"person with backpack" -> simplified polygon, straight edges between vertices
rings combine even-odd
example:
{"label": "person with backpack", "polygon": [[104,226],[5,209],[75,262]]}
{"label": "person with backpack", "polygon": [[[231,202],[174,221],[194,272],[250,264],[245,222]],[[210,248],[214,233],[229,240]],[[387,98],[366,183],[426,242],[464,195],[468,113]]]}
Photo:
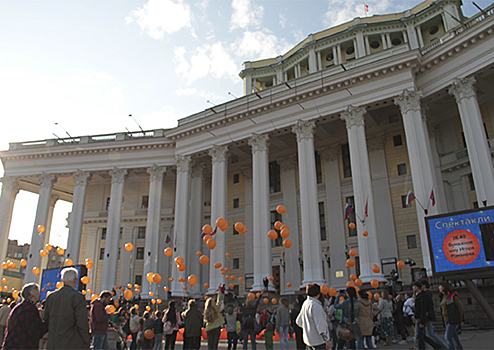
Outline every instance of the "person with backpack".
{"label": "person with backpack", "polygon": [[445,337],[450,350],[464,350],[458,336],[458,329],[460,325],[463,325],[463,307],[457,293],[452,291],[452,287],[450,283],[444,281],[439,284],[439,291],[442,295],[442,299],[440,303],[442,314],[446,327]]}
{"label": "person with backpack", "polygon": [[249,337],[250,335],[252,349],[256,350],[256,336],[260,331],[261,329],[259,324],[256,320],[256,315],[262,295],[266,289],[263,289],[259,295],[256,301],[252,300],[247,300],[245,306],[241,302],[235,294],[234,296],[238,303],[238,306],[242,314],[242,330],[241,332],[243,336],[243,349],[247,350]]}

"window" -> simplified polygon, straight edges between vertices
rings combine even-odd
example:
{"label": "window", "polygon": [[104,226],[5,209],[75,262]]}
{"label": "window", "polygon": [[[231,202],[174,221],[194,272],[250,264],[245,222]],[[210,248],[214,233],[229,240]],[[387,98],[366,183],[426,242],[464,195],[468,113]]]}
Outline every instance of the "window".
{"label": "window", "polygon": [[144,247],[138,247],[136,251],[136,260],[143,260],[144,256]]}
{"label": "window", "polygon": [[346,144],[341,146],[342,154],[343,168],[344,178],[347,178],[352,177],[351,167],[350,158],[349,146],[350,145]]}
{"label": "window", "polygon": [[282,246],[282,245],[283,240],[280,234],[281,231],[274,228],[274,224],[276,221],[280,221],[283,219],[282,218],[281,214],[277,213],[277,211],[272,211],[270,212],[271,216],[271,226],[277,233],[278,234],[277,239],[273,240],[271,240],[271,246],[273,247]]}
{"label": "window", "polygon": [[138,237],[136,238],[141,239],[145,239],[146,235],[146,227],[138,227]]}
{"label": "window", "polygon": [[413,249],[417,248],[416,236],[414,235],[410,235],[406,237],[408,238],[407,239],[408,249]]}
{"label": "window", "polygon": [[406,200],[407,202],[407,196],[401,196],[402,206],[402,208],[408,208],[412,207],[413,202],[409,202],[411,203],[407,206]]}
{"label": "window", "polygon": [[282,191],[281,190],[281,184],[280,167],[278,163],[276,162],[273,162],[269,163],[269,171],[270,189],[270,193],[274,193]]}
{"label": "window", "polygon": [[142,275],[136,275],[135,278],[135,284],[139,285],[140,287],[142,284]]}
{"label": "window", "polygon": [[110,204],[110,197],[107,197],[106,200],[106,210],[109,210]]}
{"label": "window", "polygon": [[470,191],[474,191],[475,189],[475,185],[474,181],[473,176],[474,175],[470,174],[469,173],[468,178],[469,183]]}
{"label": "window", "polygon": [[316,173],[316,179],[318,184],[323,182],[322,167],[321,157],[319,153],[317,151],[315,154]]}
{"label": "window", "polygon": [[407,173],[407,168],[405,163],[401,164],[399,164],[397,165],[398,173],[399,176],[404,175],[408,174]]}
{"label": "window", "polygon": [[239,173],[235,173],[237,174],[233,174],[233,182],[234,184],[239,183]]}
{"label": "window", "polygon": [[239,198],[234,198],[233,201],[233,208],[239,208]]}
{"label": "window", "polygon": [[392,45],[395,46],[400,45],[402,42],[403,41],[399,38],[393,38],[391,41]]}
{"label": "window", "polygon": [[324,202],[319,202],[319,211],[320,229],[320,233],[321,241],[325,241],[327,238],[326,232],[326,228],[325,211]]}
{"label": "window", "polygon": [[105,250],[105,248],[100,248],[100,251],[99,260],[104,260]]}
{"label": "window", "polygon": [[394,138],[393,139],[394,145],[395,147],[400,146],[403,144],[402,141],[402,136],[400,135],[396,135],[392,137]]}
{"label": "window", "polygon": [[[346,203],[352,207],[353,209],[348,218],[348,224],[353,223],[356,225],[356,216],[355,212],[356,210],[354,201],[354,197],[353,196],[351,197],[346,197]],[[349,228],[349,235],[350,237],[354,237],[357,236],[357,231],[356,227],[353,229]]]}
{"label": "window", "polygon": [[143,196],[142,195],[141,205],[141,209],[148,209],[149,200],[149,196],[147,195]]}
{"label": "window", "polygon": [[472,205],[474,209],[478,209],[479,208],[478,201],[474,201],[472,204]]}
{"label": "window", "polygon": [[370,46],[372,49],[376,49],[380,47],[380,42],[379,42],[375,40],[370,43]]}
{"label": "window", "polygon": [[101,231],[101,240],[106,240],[107,230],[107,228],[102,228]]}
{"label": "window", "polygon": [[239,258],[234,258],[233,261],[233,267],[231,268],[235,269],[239,269]]}

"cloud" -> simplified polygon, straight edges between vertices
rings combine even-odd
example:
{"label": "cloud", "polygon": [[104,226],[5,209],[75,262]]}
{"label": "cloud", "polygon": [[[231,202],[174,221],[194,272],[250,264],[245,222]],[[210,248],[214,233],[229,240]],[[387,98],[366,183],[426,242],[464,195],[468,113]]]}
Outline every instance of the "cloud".
{"label": "cloud", "polygon": [[190,96],[199,97],[210,100],[214,101],[218,101],[222,100],[226,97],[225,96],[221,96],[212,92],[208,90],[199,90],[195,88],[183,88],[175,90],[174,89],[173,93],[178,96]]}
{"label": "cloud", "polygon": [[287,21],[286,15],[284,14],[279,14],[279,22],[280,26],[284,29]]}
{"label": "cloud", "polygon": [[[365,17],[366,14],[362,0],[347,0],[343,1],[339,0],[328,0],[328,10],[324,16],[324,21],[327,26],[334,26],[351,20],[357,17]],[[371,16],[375,14],[383,14],[392,12],[396,13],[405,10],[407,5],[405,1],[379,0],[366,0],[365,2],[369,7],[369,11],[366,16]]]}
{"label": "cloud", "polygon": [[284,53],[289,50],[291,46],[283,39],[278,38],[276,35],[272,34],[266,30],[262,31],[254,31],[256,32],[248,31],[244,32],[242,37],[236,40],[232,45],[232,50],[235,48],[236,56],[245,60],[255,60],[265,58],[275,57]]}
{"label": "cloud", "polygon": [[151,37],[158,40],[162,40],[165,34],[171,34],[176,32],[183,28],[190,28],[192,36],[196,36],[191,25],[192,17],[193,16],[189,5],[182,0],[148,0],[148,2],[136,10],[132,11],[130,15],[125,18],[127,24],[135,22]]}
{"label": "cloud", "polygon": [[164,105],[161,110],[153,111],[143,114],[140,118],[141,121],[146,124],[146,129],[155,129],[172,128],[177,126],[178,119],[184,118],[188,115],[184,112],[176,111],[172,105]]}
{"label": "cloud", "polygon": [[258,6],[254,7],[250,0],[232,0],[233,13],[231,17],[230,24],[230,31],[231,31],[237,28],[241,28],[244,29],[250,26],[259,26],[263,15],[264,9],[262,6]]}

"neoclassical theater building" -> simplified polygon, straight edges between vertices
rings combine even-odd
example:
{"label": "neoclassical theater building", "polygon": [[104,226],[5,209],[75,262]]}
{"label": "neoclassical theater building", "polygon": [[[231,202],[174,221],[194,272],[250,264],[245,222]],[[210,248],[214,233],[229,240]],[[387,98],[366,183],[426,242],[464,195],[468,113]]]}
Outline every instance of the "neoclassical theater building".
{"label": "neoclassical theater building", "polygon": [[[244,63],[240,76],[244,82],[245,95],[181,119],[176,128],[14,143],[0,154],[5,171],[0,202],[0,254],[4,257],[16,193],[22,189],[40,194],[25,282],[38,280],[31,269],[43,265],[39,252],[49,240],[49,230],[54,203],[58,198],[74,203],[69,219],[69,237],[65,256],[82,265],[87,257],[93,259],[89,288],[96,292],[137,282],[145,299],[151,291],[164,298],[168,287],[172,296],[198,296],[214,291],[219,284],[233,284],[238,294],[263,289],[263,277],[274,277],[269,286],[281,294],[295,293],[312,281],[336,287],[344,287],[353,272],[366,282],[376,279],[383,281],[393,268],[398,270],[404,283],[410,283],[413,273],[423,274],[432,272],[424,216],[490,205],[494,205],[494,171],[492,158],[494,131],[494,5],[468,19],[463,15],[459,0],[428,0],[402,13],[359,18],[309,36],[290,51],[275,58]],[[214,224],[220,216],[228,221],[228,230],[215,232],[216,247],[210,251],[201,238],[203,224]],[[281,238],[271,240],[267,235],[277,220],[289,226],[291,247],[286,249]],[[186,290],[178,279],[197,274],[199,282]],[[159,285],[146,282],[147,272],[159,273],[163,278]],[[357,249],[356,266],[345,268],[350,249]],[[173,258],[182,256],[187,269],[178,272]],[[249,231],[242,235],[234,229],[235,222],[243,222]],[[201,265],[197,252],[210,256],[209,264]],[[43,236],[37,233],[39,223],[48,228]],[[395,268],[397,260],[410,263],[402,269]],[[163,254],[166,247],[174,248],[172,258]],[[282,203],[287,211],[281,215],[275,209]],[[214,266],[217,262],[228,269],[225,274]],[[407,206],[408,191],[417,198]],[[355,209],[345,218],[347,204]],[[372,271],[374,263],[381,267],[379,274]],[[134,248],[129,251],[123,246],[130,242]]]}

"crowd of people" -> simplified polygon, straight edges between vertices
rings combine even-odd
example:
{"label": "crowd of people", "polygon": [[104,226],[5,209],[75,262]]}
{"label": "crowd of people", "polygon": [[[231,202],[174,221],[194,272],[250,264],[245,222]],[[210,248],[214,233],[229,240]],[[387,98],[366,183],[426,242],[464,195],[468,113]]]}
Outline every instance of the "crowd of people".
{"label": "crowd of people", "polygon": [[88,307],[85,297],[75,289],[78,279],[78,271],[72,267],[62,270],[63,287],[49,294],[43,304],[39,303],[40,293],[39,286],[34,283],[26,284],[21,291],[22,302],[9,304],[4,303],[0,309],[1,349],[125,349],[130,341],[130,349],[147,349],[162,350],[164,341],[164,349],[175,349],[177,336],[183,327],[183,349],[200,349],[204,330],[207,335],[208,349],[217,349],[223,327],[227,335],[228,350],[236,350],[239,342],[247,350],[250,339],[251,349],[257,349],[259,337],[267,350],[273,349],[273,340],[278,333],[281,350],[289,350],[289,338],[296,338],[296,349],[374,349],[379,341],[385,346],[397,342],[404,344],[411,342],[411,347],[421,350],[426,348],[426,342],[436,349],[463,349],[457,334],[463,322],[463,307],[457,294],[448,282],[441,282],[439,289],[441,296],[439,304],[446,329],[445,342],[434,331],[435,312],[433,297],[427,281],[413,283],[413,292],[402,295],[389,288],[382,290],[379,298],[371,299],[366,291],[350,287],[331,297],[322,293],[319,284],[309,284],[306,288],[306,296],[298,295],[291,306],[286,298],[280,298],[279,305],[259,308],[265,288],[256,297],[252,295],[244,302],[230,289],[220,286],[216,295],[207,299],[203,311],[198,301],[191,299],[186,303],[178,301],[169,301],[165,310],[152,311],[148,308],[143,314],[136,304],[128,310],[126,305],[117,309],[107,306],[113,303],[113,293],[104,290]]}

